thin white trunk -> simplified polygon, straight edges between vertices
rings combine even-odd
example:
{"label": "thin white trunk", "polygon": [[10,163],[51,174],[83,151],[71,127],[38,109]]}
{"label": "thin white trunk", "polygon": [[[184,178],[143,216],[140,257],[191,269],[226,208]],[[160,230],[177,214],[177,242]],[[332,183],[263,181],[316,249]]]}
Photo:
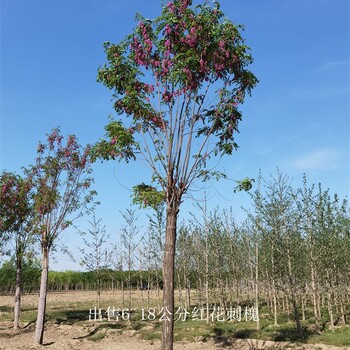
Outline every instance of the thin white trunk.
{"label": "thin white trunk", "polygon": [[48,270],[49,258],[48,260],[49,253],[47,248],[42,248],[42,267],[40,285],[40,292],[39,297],[38,312],[36,324],[35,337],[35,343],[39,344],[43,344],[44,327],[45,317],[46,304],[47,290],[48,274]]}
{"label": "thin white trunk", "polygon": [[273,300],[273,304],[274,322],[274,326],[278,326],[277,309],[277,298],[276,293],[277,295],[276,289],[274,273],[274,265],[273,250],[272,253],[271,257],[272,267],[272,286]]}
{"label": "thin white trunk", "polygon": [[187,278],[187,310],[190,310],[191,304],[191,291],[190,280],[191,279]]}
{"label": "thin white trunk", "polygon": [[259,330],[260,328],[260,323],[258,313],[259,315],[259,248],[258,243],[256,243],[255,248],[256,259],[255,266],[255,305],[257,314],[256,329]]}
{"label": "thin white trunk", "polygon": [[312,293],[313,309],[315,322],[316,330],[318,333],[320,330],[320,315],[318,311],[319,308],[318,305],[319,300],[318,295],[318,291],[315,274],[316,274],[314,265],[313,260],[312,248],[310,252],[311,268],[311,285]]}
{"label": "thin white trunk", "polygon": [[346,310],[344,302],[344,294],[341,293],[340,296],[340,305],[341,317],[343,325],[347,324],[346,323]]}
{"label": "thin white trunk", "polygon": [[16,280],[15,298],[14,313],[14,329],[18,329],[19,327],[20,316],[21,300],[21,288],[22,266],[22,258],[20,255],[17,259]]}
{"label": "thin white trunk", "polygon": [[206,322],[209,323],[210,312],[209,309],[209,267],[208,254],[209,256],[208,247],[208,228],[206,223],[205,226],[206,243],[205,260],[205,288],[206,308]]}

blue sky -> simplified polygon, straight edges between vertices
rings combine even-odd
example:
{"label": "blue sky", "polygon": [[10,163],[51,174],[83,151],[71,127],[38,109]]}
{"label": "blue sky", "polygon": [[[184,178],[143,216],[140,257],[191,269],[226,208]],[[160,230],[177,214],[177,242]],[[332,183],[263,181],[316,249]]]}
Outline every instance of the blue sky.
{"label": "blue sky", "polygon": [[[264,177],[275,172],[277,166],[291,177],[295,186],[300,185],[303,173],[307,174],[310,183],[322,183],[323,187],[339,194],[342,199],[350,193],[349,154],[349,0],[221,0],[221,8],[227,17],[237,24],[244,24],[246,43],[251,47],[254,61],[251,69],[261,82],[243,107],[243,120],[237,140],[240,148],[233,156],[222,161],[221,165],[232,179],[241,179],[247,176],[255,178],[261,168]],[[75,133],[81,144],[93,143],[103,134],[108,115],[113,113],[110,91],[96,82],[97,69],[106,62],[102,45],[104,41],[119,42],[135,27],[135,13],[139,12],[150,19],[159,16],[161,9],[161,1],[111,0],[62,0],[58,1],[38,0],[1,0],[1,72],[0,170],[20,171],[21,166],[26,166],[34,161],[37,142],[58,125],[64,134]],[[133,185],[147,180],[148,172],[138,164],[103,163],[94,165],[95,185],[101,204],[97,211],[111,234],[115,234],[122,225],[120,211],[130,207],[130,190]],[[239,219],[243,218],[242,205],[250,206],[246,193],[233,194],[233,182],[208,183],[206,189],[210,207],[233,208]],[[193,202],[189,197],[180,212],[184,218],[193,207]],[[69,234],[63,240],[72,247],[78,239]],[[195,201],[203,199],[203,189],[192,193]]]}

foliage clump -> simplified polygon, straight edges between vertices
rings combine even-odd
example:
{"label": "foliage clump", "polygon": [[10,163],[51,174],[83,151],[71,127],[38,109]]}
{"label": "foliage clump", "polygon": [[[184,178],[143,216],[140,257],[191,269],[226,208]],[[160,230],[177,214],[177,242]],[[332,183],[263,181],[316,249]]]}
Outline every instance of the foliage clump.
{"label": "foliage clump", "polygon": [[158,208],[164,203],[165,199],[165,193],[162,191],[158,191],[155,187],[142,183],[133,187],[133,204],[139,204],[142,208],[149,207],[153,208],[156,210]]}
{"label": "foliage clump", "polygon": [[257,79],[247,68],[253,61],[249,48],[245,43],[241,33],[243,26],[235,25],[223,15],[219,4],[216,0],[212,6],[207,3],[195,6],[188,0],[176,0],[165,5],[160,16],[152,21],[137,14],[138,24],[133,32],[117,45],[107,41],[104,45],[108,63],[99,69],[97,80],[113,91],[114,109],[123,119],[111,119],[105,129],[107,134],[91,150],[92,158],[125,160],[140,159],[146,162],[152,170],[155,183],[166,192],[168,188],[168,175],[173,176],[173,185],[179,187],[181,193],[185,192],[194,179],[205,179],[222,177],[223,173],[209,170],[203,171],[207,166],[207,160],[213,155],[230,155],[238,146],[235,139],[242,116],[239,107],[257,83]]}

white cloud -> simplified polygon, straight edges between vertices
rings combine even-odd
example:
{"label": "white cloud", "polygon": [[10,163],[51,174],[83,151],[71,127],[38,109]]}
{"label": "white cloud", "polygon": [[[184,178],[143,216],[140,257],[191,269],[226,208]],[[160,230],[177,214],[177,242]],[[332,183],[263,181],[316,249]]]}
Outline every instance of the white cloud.
{"label": "white cloud", "polygon": [[294,167],[301,170],[332,170],[337,169],[339,164],[340,158],[340,152],[336,150],[332,149],[324,149],[322,150],[317,150],[304,155],[294,161]]}
{"label": "white cloud", "polygon": [[350,60],[348,59],[343,59],[345,60],[340,60],[330,61],[323,64],[316,68],[316,71],[321,71],[330,69],[335,68],[342,66],[347,65],[350,63]]}

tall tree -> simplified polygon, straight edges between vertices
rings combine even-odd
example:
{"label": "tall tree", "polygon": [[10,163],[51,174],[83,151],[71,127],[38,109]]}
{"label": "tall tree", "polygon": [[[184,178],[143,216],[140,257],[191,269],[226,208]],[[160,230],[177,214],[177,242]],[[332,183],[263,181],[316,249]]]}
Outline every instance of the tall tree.
{"label": "tall tree", "polygon": [[149,257],[151,268],[154,272],[155,286],[156,286],[158,307],[160,307],[161,301],[160,291],[162,282],[162,253],[164,250],[164,245],[165,219],[165,211],[164,204],[156,207],[154,213],[148,217],[150,221],[148,229],[149,253]]}
{"label": "tall tree", "polygon": [[297,202],[298,208],[301,214],[301,227],[305,237],[304,239],[306,248],[308,252],[307,259],[307,271],[310,277],[310,286],[312,297],[313,310],[315,326],[317,332],[320,332],[320,322],[321,316],[319,313],[320,308],[319,303],[320,296],[319,295],[319,276],[318,274],[319,270],[318,266],[321,259],[322,251],[320,251],[317,236],[316,216],[317,214],[317,202],[314,193],[314,184],[310,188],[307,183],[307,178],[305,174],[303,176],[303,187],[298,190],[298,198]]}
{"label": "tall tree", "polygon": [[135,210],[130,208],[123,213],[121,213],[124,221],[124,224],[121,230],[121,242],[124,249],[124,255],[126,259],[127,281],[127,285],[129,293],[128,307],[131,311],[131,303],[132,299],[131,290],[132,289],[131,282],[131,273],[135,266],[135,253],[140,241],[136,242],[135,239],[138,235],[140,231],[140,228],[137,224],[138,218],[136,215]]}
{"label": "tall tree", "polygon": [[266,192],[263,198],[258,190],[253,196],[255,212],[258,219],[254,223],[258,231],[262,236],[262,240],[267,243],[268,254],[271,262],[270,268],[273,279],[274,288],[276,287],[275,282],[279,281],[278,287],[288,296],[288,303],[292,303],[294,318],[298,336],[302,338],[302,331],[299,308],[298,307],[298,296],[304,275],[305,259],[305,252],[301,232],[301,217],[296,205],[295,192],[291,186],[291,181],[288,176],[283,174],[277,168],[277,175],[266,182]]}
{"label": "tall tree", "polygon": [[92,184],[91,167],[88,160],[89,147],[83,148],[78,144],[77,139],[74,135],[68,136],[64,144],[59,128],[55,128],[48,136],[46,144],[38,143],[36,163],[30,167],[28,171],[32,179],[34,188],[34,203],[37,219],[37,227],[39,239],[41,244],[42,264],[38,312],[35,335],[35,343],[43,344],[44,327],[49,263],[49,254],[59,236],[71,225],[73,221],[87,212],[89,206],[92,202],[95,191],[88,190]]}
{"label": "tall tree", "polygon": [[157,188],[166,204],[166,228],[163,267],[164,280],[163,299],[164,314],[162,326],[162,349],[173,349],[174,301],[174,264],[177,218],[183,196],[197,179],[206,180],[212,177],[221,177],[225,174],[213,170],[209,160],[211,156],[231,155],[237,147],[235,140],[238,124],[242,117],[238,107],[258,81],[246,67],[252,63],[252,57],[240,33],[242,26],[236,26],[224,16],[217,1],[211,6],[207,3],[193,7],[191,0],[175,0],[167,3],[159,17],[151,21],[137,14],[139,22],[134,32],[119,44],[105,43],[108,64],[101,68],[98,73],[98,80],[113,91],[115,99],[114,107],[117,113],[124,116],[123,120],[111,120],[106,127],[107,137],[95,145],[92,155],[106,159],[123,159],[127,161],[138,158],[147,163],[152,172],[153,185],[140,186],[140,192],[147,194],[144,198],[144,204],[148,204]]}
{"label": "tall tree", "polygon": [[30,178],[23,178],[17,174],[4,171],[0,176],[0,236],[3,241],[11,238],[14,243],[15,249],[16,271],[15,303],[14,306],[14,329],[19,328],[21,299],[22,279],[22,271],[23,259],[29,246],[33,241],[33,208],[31,199],[32,187]]}
{"label": "tall tree", "polygon": [[106,231],[106,227],[101,225],[102,219],[97,219],[94,211],[92,221],[89,221],[90,227],[87,232],[83,231],[81,233],[85,247],[79,249],[82,254],[80,264],[85,267],[95,275],[95,279],[96,283],[95,286],[97,294],[98,302],[97,302],[99,310],[100,306],[100,299],[102,288],[102,277],[106,274],[106,270],[110,265],[110,253],[107,249],[106,245],[110,236]]}

